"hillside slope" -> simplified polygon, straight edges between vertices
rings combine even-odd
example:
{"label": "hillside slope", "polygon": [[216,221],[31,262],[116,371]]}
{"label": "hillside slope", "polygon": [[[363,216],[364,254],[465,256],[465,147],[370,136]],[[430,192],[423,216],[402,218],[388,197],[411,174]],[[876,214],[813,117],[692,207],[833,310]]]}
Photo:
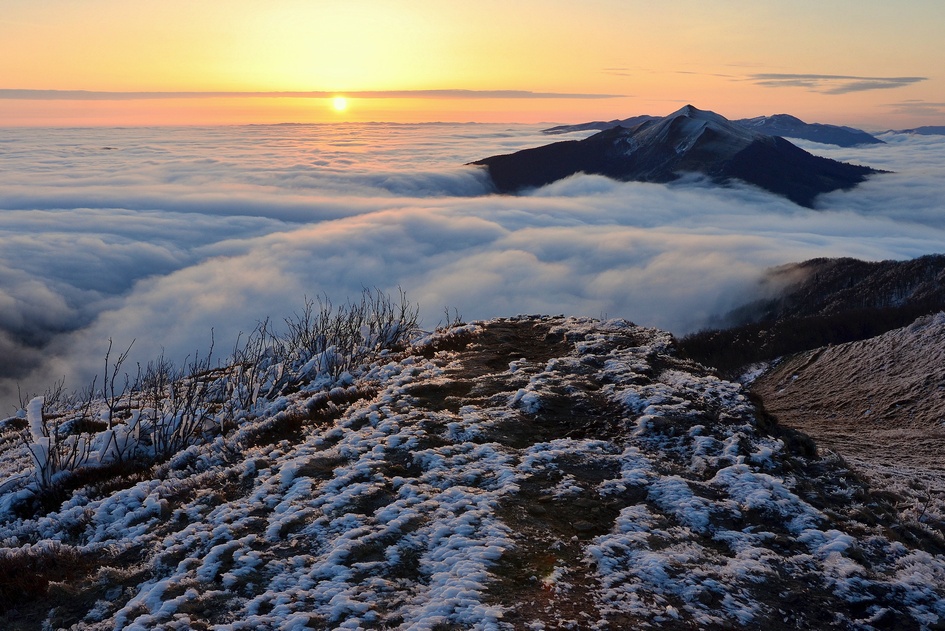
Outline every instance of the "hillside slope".
{"label": "hillside slope", "polygon": [[[330,382],[316,381],[275,394],[239,415],[240,423],[147,468],[91,477],[58,501],[36,504],[14,481],[0,486],[0,593],[3,628],[142,629],[704,629],[932,629],[945,624],[945,550],[941,536],[922,524],[902,522],[887,502],[873,497],[837,458],[820,458],[805,437],[782,430],[754,411],[738,385],[716,379],[698,365],[675,358],[671,335],[622,321],[531,317],[488,321],[438,332],[399,353],[386,353]],[[3,462],[24,462],[6,427]]]}
{"label": "hillside slope", "polygon": [[8,482],[3,496],[0,601],[3,628],[154,629],[396,628],[401,629],[662,629],[933,628],[945,620],[945,560],[941,536],[922,524],[901,522],[888,503],[872,497],[837,458],[818,458],[811,443],[758,417],[737,386],[710,376],[700,366],[675,359],[670,335],[624,322],[521,317],[470,325],[435,334],[407,350],[341,375],[334,385],[316,382],[274,396],[241,415],[240,426],[187,448],[168,461],[148,468],[86,477],[60,504],[37,504]]}
{"label": "hillside slope", "polygon": [[680,349],[686,355],[732,376],[749,364],[824,346],[862,340],[908,325],[918,318],[945,309],[945,255],[936,254],[903,261],[865,261],[849,258],[818,258],[768,269],[757,291],[768,296],[732,311],[721,320],[723,328],[706,330],[688,336],[680,341]]}
{"label": "hillside slope", "polygon": [[874,487],[896,492],[930,519],[945,520],[945,461],[942,456],[945,445],[945,312],[918,320],[910,325],[867,340],[821,348],[796,355],[775,366],[754,382],[752,388],[763,400],[766,408],[784,424],[811,434],[822,447],[838,452],[868,478]]}

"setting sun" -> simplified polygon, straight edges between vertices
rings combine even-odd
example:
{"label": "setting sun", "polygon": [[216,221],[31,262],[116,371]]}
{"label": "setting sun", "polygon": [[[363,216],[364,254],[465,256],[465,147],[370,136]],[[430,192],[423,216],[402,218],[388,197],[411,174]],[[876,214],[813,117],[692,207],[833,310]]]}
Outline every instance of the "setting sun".
{"label": "setting sun", "polygon": [[347,98],[342,96],[337,96],[332,99],[332,106],[334,110],[338,112],[342,112],[346,111],[348,105]]}

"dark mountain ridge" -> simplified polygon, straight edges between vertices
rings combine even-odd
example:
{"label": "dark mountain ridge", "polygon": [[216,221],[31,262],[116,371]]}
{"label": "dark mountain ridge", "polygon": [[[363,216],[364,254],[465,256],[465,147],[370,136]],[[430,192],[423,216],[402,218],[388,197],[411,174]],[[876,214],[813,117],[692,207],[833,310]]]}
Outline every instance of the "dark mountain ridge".
{"label": "dark mountain ridge", "polygon": [[[731,121],[733,123],[768,135],[803,139],[826,144],[831,144],[843,147],[849,147],[870,144],[885,144],[882,140],[862,130],[851,127],[817,123],[807,123],[787,113]],[[620,126],[629,128],[646,121],[660,118],[648,115],[640,115],[624,119],[617,119],[610,121],[596,121],[571,125],[562,125],[543,130],[543,133],[552,135],[580,131],[605,130]],[[945,132],[925,132],[914,130],[906,130],[901,133],[945,133]]]}
{"label": "dark mountain ridge", "polygon": [[593,121],[585,123],[566,125],[562,125],[542,130],[542,134],[555,135],[579,131],[587,131],[594,130],[601,131],[620,126],[621,127],[631,128],[643,122],[657,119],[660,117],[649,115],[640,115],[622,119],[616,119],[609,121]]}
{"label": "dark mountain ridge", "polygon": [[733,374],[745,365],[823,346],[867,339],[909,324],[919,317],[945,310],[945,255],[928,255],[911,260],[870,262],[849,258],[821,258],[780,266],[769,270],[761,282],[760,292],[771,297],[754,301],[727,314],[719,329],[703,331],[686,337],[679,342],[683,353],[704,363],[715,366],[727,374]]}
{"label": "dark mountain ridge", "polygon": [[762,116],[746,119],[741,119],[734,122],[746,127],[772,135],[803,139],[826,144],[848,147],[871,144],[885,144],[883,141],[864,131],[850,127],[816,123],[807,123],[796,117],[786,114],[777,114],[769,116]]}
{"label": "dark mountain ridge", "polygon": [[898,130],[890,130],[894,133],[925,135],[945,135],[945,126],[922,126],[917,128]]}
{"label": "dark mountain ridge", "polygon": [[868,167],[843,163],[812,155],[780,137],[763,134],[734,123],[717,114],[688,105],[663,118],[645,121],[631,128],[615,127],[578,141],[565,141],[504,155],[493,156],[471,163],[485,167],[499,192],[508,193],[539,187],[578,173],[602,175],[623,181],[666,183],[677,180],[683,172],[702,173],[718,184],[741,180],[785,197],[800,205],[812,208],[817,195],[835,190],[852,188],[877,171]]}

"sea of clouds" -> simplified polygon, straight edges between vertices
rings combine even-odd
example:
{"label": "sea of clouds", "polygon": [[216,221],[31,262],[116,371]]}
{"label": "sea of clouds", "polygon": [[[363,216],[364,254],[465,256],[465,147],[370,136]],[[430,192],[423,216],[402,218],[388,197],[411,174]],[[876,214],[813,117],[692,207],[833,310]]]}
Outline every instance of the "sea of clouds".
{"label": "sea of clouds", "polygon": [[0,418],[13,410],[18,391],[39,392],[63,376],[69,389],[81,389],[102,366],[109,338],[120,349],[134,341],[132,363],[164,356],[179,361],[209,347],[212,329],[218,355],[225,356],[238,337],[268,316],[277,322],[301,308],[305,297],[324,295],[339,303],[369,287],[393,292],[400,286],[420,307],[426,327],[436,326],[446,306],[471,319],[530,313],[622,317],[682,334],[710,324],[730,309],[757,296],[763,271],[770,266],[819,256],[902,259],[945,250],[945,137],[884,134],[887,143],[849,150],[799,141],[799,145],[817,154],[889,170],[853,190],[823,195],[813,211],[744,184],[721,189],[695,176],[670,185],[615,182],[601,177],[579,175],[522,196],[494,196],[485,173],[464,163],[560,139],[541,135],[540,126],[461,124],[340,124],[170,128],[80,129],[0,129]]}

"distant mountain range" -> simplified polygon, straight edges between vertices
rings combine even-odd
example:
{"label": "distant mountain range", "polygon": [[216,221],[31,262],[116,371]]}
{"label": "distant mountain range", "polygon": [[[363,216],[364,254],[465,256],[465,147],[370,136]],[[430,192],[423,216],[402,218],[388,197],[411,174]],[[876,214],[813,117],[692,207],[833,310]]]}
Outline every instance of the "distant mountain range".
{"label": "distant mountain range", "polygon": [[[820,143],[848,147],[869,144],[885,144],[883,141],[864,131],[852,127],[815,123],[808,123],[788,114],[775,115],[735,120],[730,122],[768,135],[802,139]],[[659,116],[641,115],[620,120],[599,121],[570,125],[564,125],[542,130],[547,134],[560,134],[578,131],[598,130],[603,131],[617,126],[631,128],[646,121],[657,120]],[[945,132],[925,132],[929,133],[945,133]]]}
{"label": "distant mountain range", "polygon": [[945,126],[922,126],[916,128],[900,130],[891,130],[895,133],[926,135],[945,135]]}
{"label": "distant mountain range", "polygon": [[771,135],[793,138],[798,138],[820,143],[848,147],[871,144],[885,144],[883,141],[864,131],[850,127],[816,123],[807,123],[793,116],[786,114],[771,115],[733,121],[737,124]]}
{"label": "distant mountain range", "polygon": [[721,185],[736,178],[783,196],[802,206],[811,207],[817,195],[834,190],[851,188],[878,171],[868,167],[844,163],[812,155],[779,136],[772,136],[731,121],[718,114],[688,105],[665,117],[645,120],[630,128],[616,126],[582,140],[565,141],[504,155],[493,156],[472,163],[486,167],[497,190],[505,194],[542,186],[580,172],[607,176],[618,180],[666,183],[678,179],[683,172],[702,173]]}

